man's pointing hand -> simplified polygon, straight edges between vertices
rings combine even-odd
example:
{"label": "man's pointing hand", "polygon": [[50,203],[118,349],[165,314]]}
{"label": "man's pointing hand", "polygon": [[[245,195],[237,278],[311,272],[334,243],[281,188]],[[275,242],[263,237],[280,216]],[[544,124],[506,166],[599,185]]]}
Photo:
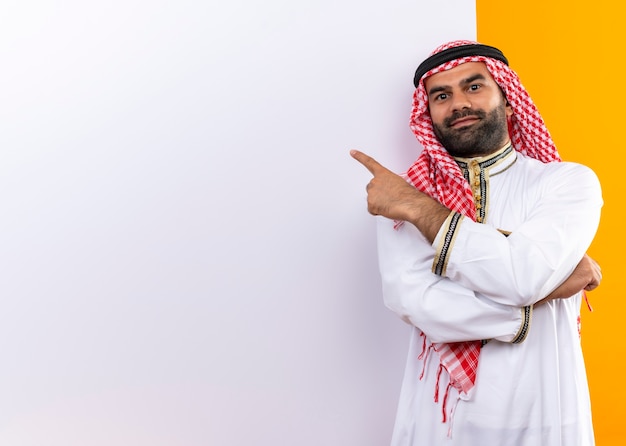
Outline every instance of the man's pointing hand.
{"label": "man's pointing hand", "polygon": [[368,211],[374,215],[380,215],[397,221],[407,221],[415,225],[423,234],[426,238],[432,242],[445,218],[449,215],[450,211],[435,200],[417,189],[403,178],[383,166],[371,157],[357,150],[351,150],[350,155],[370,171],[373,177],[366,187],[367,195]]}

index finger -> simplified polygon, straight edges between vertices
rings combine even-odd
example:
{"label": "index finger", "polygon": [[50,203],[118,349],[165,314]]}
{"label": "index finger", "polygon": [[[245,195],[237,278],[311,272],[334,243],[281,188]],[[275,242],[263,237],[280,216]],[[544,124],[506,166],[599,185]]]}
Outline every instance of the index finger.
{"label": "index finger", "polygon": [[350,153],[351,156],[365,167],[374,175],[375,175],[383,170],[388,170],[373,158],[357,150],[351,150]]}

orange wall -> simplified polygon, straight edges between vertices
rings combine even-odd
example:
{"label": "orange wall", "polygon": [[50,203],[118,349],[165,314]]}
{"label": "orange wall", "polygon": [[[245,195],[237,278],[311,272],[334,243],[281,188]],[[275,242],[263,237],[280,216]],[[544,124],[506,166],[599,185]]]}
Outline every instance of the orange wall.
{"label": "orange wall", "polygon": [[480,42],[498,47],[504,52],[540,110],[563,159],[583,163],[595,170],[602,184],[605,202],[599,232],[588,253],[601,264],[603,275],[602,285],[588,295],[594,312],[582,308],[582,339],[590,385],[597,446],[624,445],[623,420],[626,386],[619,368],[626,355],[626,302],[619,276],[626,273],[620,260],[625,251],[626,239],[619,229],[626,196],[626,171],[621,166],[621,157],[625,151],[626,113],[626,96],[622,90],[626,88],[621,58],[625,55],[626,17],[619,2],[553,2],[534,0],[507,2],[499,0],[477,0],[477,35]]}

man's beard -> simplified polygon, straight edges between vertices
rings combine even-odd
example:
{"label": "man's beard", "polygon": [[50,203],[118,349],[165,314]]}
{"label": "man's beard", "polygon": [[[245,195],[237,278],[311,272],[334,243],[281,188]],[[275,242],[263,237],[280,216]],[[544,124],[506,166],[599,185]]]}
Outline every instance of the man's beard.
{"label": "man's beard", "polygon": [[[442,125],[437,125],[433,123],[434,133],[448,153],[455,157],[467,157],[484,156],[499,150],[508,139],[508,129],[505,108],[505,104],[501,104],[488,113],[483,110],[469,110],[462,112],[457,112],[445,119]],[[453,121],[468,116],[476,116],[481,120],[466,127],[457,129],[449,127]]]}

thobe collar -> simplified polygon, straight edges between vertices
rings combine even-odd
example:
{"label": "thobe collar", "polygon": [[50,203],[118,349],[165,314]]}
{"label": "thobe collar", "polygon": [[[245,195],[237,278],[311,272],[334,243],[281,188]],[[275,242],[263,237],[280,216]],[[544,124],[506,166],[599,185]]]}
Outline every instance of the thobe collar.
{"label": "thobe collar", "polygon": [[504,171],[513,165],[517,158],[517,152],[513,148],[512,144],[509,141],[505,146],[493,153],[482,157],[467,158],[455,157],[455,160],[461,169],[463,175],[468,182],[472,190],[476,212],[476,221],[480,223],[484,223],[487,217],[487,213],[489,201],[489,178]]}
{"label": "thobe collar", "polygon": [[481,170],[486,169],[491,177],[509,168],[517,159],[517,152],[509,141],[500,149],[495,152],[485,156],[479,157],[463,158],[465,157],[453,157],[465,175],[470,166],[479,166]]}

